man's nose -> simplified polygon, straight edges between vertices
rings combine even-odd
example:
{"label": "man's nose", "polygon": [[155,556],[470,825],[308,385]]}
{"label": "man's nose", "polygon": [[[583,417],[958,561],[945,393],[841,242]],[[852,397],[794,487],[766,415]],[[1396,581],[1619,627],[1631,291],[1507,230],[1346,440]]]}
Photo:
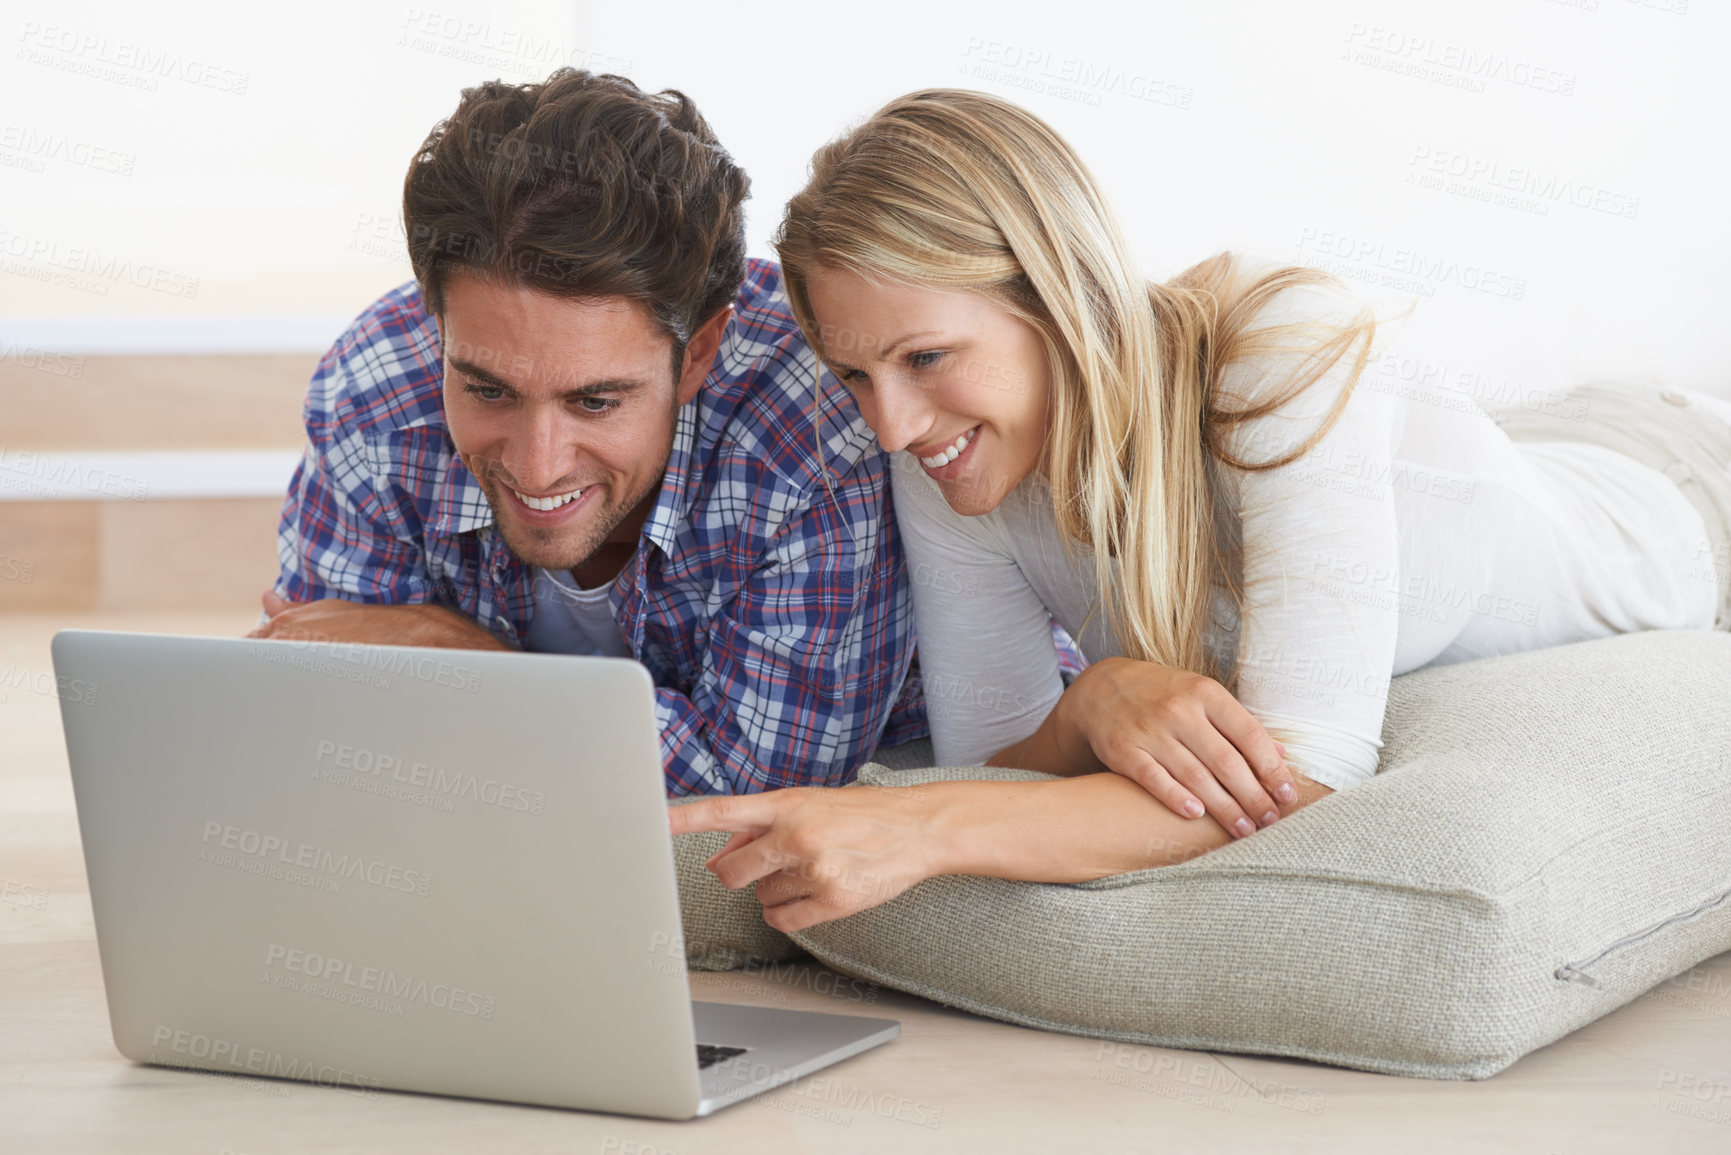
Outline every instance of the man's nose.
{"label": "man's nose", "polygon": [[874,413],[862,413],[873,426],[883,449],[888,452],[898,452],[919,441],[932,428],[934,413],[928,390],[917,384],[903,380],[893,375],[886,375],[874,391]]}
{"label": "man's nose", "polygon": [[503,464],[519,485],[534,495],[546,495],[556,484],[570,476],[575,464],[575,454],[564,432],[565,425],[556,406],[532,406],[527,409],[518,428],[514,430],[503,456]]}

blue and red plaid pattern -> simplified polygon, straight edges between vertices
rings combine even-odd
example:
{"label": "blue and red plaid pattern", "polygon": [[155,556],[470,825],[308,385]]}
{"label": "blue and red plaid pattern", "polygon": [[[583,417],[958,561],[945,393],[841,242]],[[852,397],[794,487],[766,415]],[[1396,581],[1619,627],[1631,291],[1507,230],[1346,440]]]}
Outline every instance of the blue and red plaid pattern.
{"label": "blue and red plaid pattern", "polygon": [[[845,784],[875,749],[926,734],[924,699],[910,670],[914,623],[902,551],[888,500],[888,463],[847,392],[819,367],[790,314],[776,263],[753,260],[712,370],[698,396],[680,411],[666,476],[636,555],[615,580],[609,597],[626,640],[657,685],[657,718],[669,794],[738,793],[792,786]],[[481,487],[453,450],[442,408],[442,362],[437,328],[413,282],[387,294],[363,313],[325,356],[313,376],[304,412],[309,444],[290,486],[279,529],[280,595],[295,602],[333,597],[376,604],[437,603],[459,610],[504,640],[520,645],[533,613],[533,571],[505,548]]]}

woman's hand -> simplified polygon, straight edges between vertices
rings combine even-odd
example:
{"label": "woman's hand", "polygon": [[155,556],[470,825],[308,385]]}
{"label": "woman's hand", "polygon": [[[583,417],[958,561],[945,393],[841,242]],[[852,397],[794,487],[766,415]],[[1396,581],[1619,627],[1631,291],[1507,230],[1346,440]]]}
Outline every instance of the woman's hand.
{"label": "woman's hand", "polygon": [[1233,836],[1244,837],[1280,818],[1276,802],[1293,803],[1298,797],[1283,749],[1233,695],[1214,679],[1148,662],[1114,657],[1088,666],[1062,696],[1053,715],[1058,726],[1079,736],[1104,767],[1140,784],[1176,814],[1194,819],[1206,812]]}
{"label": "woman's hand", "polygon": [[854,786],[843,788],[792,788],[755,794],[715,797],[669,809],[673,835],[709,830],[730,831],[734,837],[705,864],[724,885],[736,890],[755,882],[767,925],[784,932],[795,931],[887,902],[918,882],[939,873],[933,851],[939,837],[926,790],[916,788]]}

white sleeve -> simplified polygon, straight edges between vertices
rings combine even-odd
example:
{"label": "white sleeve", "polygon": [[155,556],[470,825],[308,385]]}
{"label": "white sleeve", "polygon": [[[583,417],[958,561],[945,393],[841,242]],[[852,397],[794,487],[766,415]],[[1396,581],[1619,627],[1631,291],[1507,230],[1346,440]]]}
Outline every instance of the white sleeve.
{"label": "white sleeve", "polygon": [[[1398,629],[1399,550],[1393,489],[1401,416],[1396,399],[1384,393],[1357,387],[1327,435],[1305,455],[1278,469],[1260,472],[1219,469],[1224,494],[1237,511],[1241,525],[1244,599],[1237,650],[1238,699],[1287,749],[1290,761],[1306,775],[1339,791],[1374,775]],[[1277,460],[1307,441],[1337,402],[1356,359],[1350,349],[1324,376],[1277,411],[1238,426],[1224,443],[1233,456],[1250,462]],[[1266,402],[1289,389],[1305,353],[1280,351],[1228,367],[1221,385],[1228,406]],[[1343,319],[1350,311],[1335,293],[1307,286],[1284,289],[1256,320],[1260,324]]]}
{"label": "white sleeve", "polygon": [[1007,548],[999,516],[966,517],[951,510],[938,487],[918,466],[899,459],[892,472],[895,512],[906,555],[915,612],[917,651],[936,763],[940,765],[975,765],[1035,732],[1064,691],[1048,611]]}

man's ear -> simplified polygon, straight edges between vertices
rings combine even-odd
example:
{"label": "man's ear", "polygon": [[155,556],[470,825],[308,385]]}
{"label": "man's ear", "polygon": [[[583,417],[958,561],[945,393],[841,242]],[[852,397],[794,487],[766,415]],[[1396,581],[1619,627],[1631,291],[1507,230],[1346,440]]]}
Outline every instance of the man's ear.
{"label": "man's ear", "polygon": [[687,345],[676,393],[678,405],[682,406],[694,398],[708,375],[716,357],[723,334],[733,314],[733,306],[729,304],[718,311],[695,331]]}

